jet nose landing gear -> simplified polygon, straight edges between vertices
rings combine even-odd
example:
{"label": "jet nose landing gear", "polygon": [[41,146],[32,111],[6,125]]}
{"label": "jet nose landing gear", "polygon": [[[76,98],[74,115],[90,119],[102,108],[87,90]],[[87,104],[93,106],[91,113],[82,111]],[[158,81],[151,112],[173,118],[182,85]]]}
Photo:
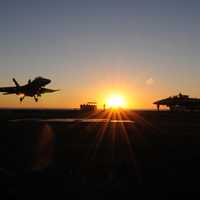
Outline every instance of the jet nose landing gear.
{"label": "jet nose landing gear", "polygon": [[24,96],[20,98],[20,103],[22,103],[23,99],[24,101],[25,96]]}
{"label": "jet nose landing gear", "polygon": [[34,98],[35,102],[38,102],[38,99],[35,95]]}

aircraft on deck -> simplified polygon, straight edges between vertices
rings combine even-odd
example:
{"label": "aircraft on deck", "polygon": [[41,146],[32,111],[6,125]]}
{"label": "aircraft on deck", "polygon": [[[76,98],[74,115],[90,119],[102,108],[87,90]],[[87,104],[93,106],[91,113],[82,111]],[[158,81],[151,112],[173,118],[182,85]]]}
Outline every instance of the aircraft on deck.
{"label": "aircraft on deck", "polygon": [[44,87],[51,82],[51,81],[52,80],[41,77],[37,77],[33,80],[31,80],[29,79],[27,84],[20,86],[19,84],[14,78],[12,79],[16,86],[14,87],[2,87],[0,88],[0,92],[3,92],[3,95],[15,94],[18,95],[22,95],[24,96],[20,97],[20,102],[22,102],[26,96],[33,97],[36,103],[38,101],[38,97],[42,97],[40,96],[45,93],[50,93],[58,91],[59,90],[55,90],[46,88]]}
{"label": "aircraft on deck", "polygon": [[153,103],[153,104],[157,105],[157,110],[159,111],[161,105],[167,106],[172,111],[178,110],[183,111],[200,110],[200,99],[196,98],[191,98],[187,95],[182,95],[181,93],[175,96],[166,98],[167,99],[162,99]]}

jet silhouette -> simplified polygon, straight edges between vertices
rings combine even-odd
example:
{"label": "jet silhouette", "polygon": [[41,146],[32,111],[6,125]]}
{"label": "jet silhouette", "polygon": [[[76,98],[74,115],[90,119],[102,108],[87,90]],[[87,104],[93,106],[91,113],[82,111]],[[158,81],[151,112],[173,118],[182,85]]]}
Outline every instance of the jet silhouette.
{"label": "jet silhouette", "polygon": [[164,105],[168,107],[171,111],[180,110],[190,110],[188,111],[196,110],[200,110],[200,99],[196,98],[191,98],[187,95],[184,95],[180,93],[178,95],[159,100],[153,103],[154,104],[157,106],[157,110],[159,111],[160,105]]}
{"label": "jet silhouette", "polygon": [[20,97],[20,102],[22,102],[26,96],[33,97],[34,97],[35,102],[38,102],[38,97],[42,97],[40,96],[45,93],[50,93],[58,91],[59,90],[55,90],[46,88],[44,87],[51,82],[51,81],[52,80],[41,77],[36,77],[33,81],[29,79],[27,84],[20,86],[19,84],[14,78],[12,79],[16,86],[14,87],[2,87],[0,88],[0,92],[3,92],[3,95],[15,94],[18,95],[22,95],[24,96]]}

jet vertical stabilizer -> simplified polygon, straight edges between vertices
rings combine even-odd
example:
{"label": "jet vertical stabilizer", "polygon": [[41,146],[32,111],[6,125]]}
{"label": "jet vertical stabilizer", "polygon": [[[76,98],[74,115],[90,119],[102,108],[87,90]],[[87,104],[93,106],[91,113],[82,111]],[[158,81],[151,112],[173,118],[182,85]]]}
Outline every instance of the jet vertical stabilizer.
{"label": "jet vertical stabilizer", "polygon": [[14,78],[12,79],[16,86],[16,87],[20,87],[19,83],[14,79],[16,78]]}

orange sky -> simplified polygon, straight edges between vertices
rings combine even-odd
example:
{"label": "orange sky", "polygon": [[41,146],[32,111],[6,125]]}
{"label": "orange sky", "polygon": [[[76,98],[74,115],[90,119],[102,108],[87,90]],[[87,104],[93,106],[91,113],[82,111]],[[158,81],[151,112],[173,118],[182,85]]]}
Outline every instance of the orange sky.
{"label": "orange sky", "polygon": [[[97,86],[95,89],[95,86],[86,88],[82,91],[78,89],[72,90],[71,93],[64,89],[58,92],[53,93],[49,94],[44,94],[40,99],[39,97],[39,102],[36,103],[33,98],[27,97],[24,99],[23,103],[19,103],[19,96],[15,95],[5,95],[7,96],[1,95],[0,98],[0,107],[6,107],[29,108],[79,108],[80,103],[86,103],[92,101],[97,101],[98,108],[102,108],[103,104],[107,102],[108,98],[114,95],[118,95],[122,97],[125,103],[124,108],[135,109],[148,109],[155,108],[152,103],[161,96],[156,96],[155,94],[151,94],[149,90],[152,90],[153,85],[138,89],[128,86],[120,84],[122,86],[109,87],[105,87]],[[48,87],[51,88],[55,88],[54,86]]]}

